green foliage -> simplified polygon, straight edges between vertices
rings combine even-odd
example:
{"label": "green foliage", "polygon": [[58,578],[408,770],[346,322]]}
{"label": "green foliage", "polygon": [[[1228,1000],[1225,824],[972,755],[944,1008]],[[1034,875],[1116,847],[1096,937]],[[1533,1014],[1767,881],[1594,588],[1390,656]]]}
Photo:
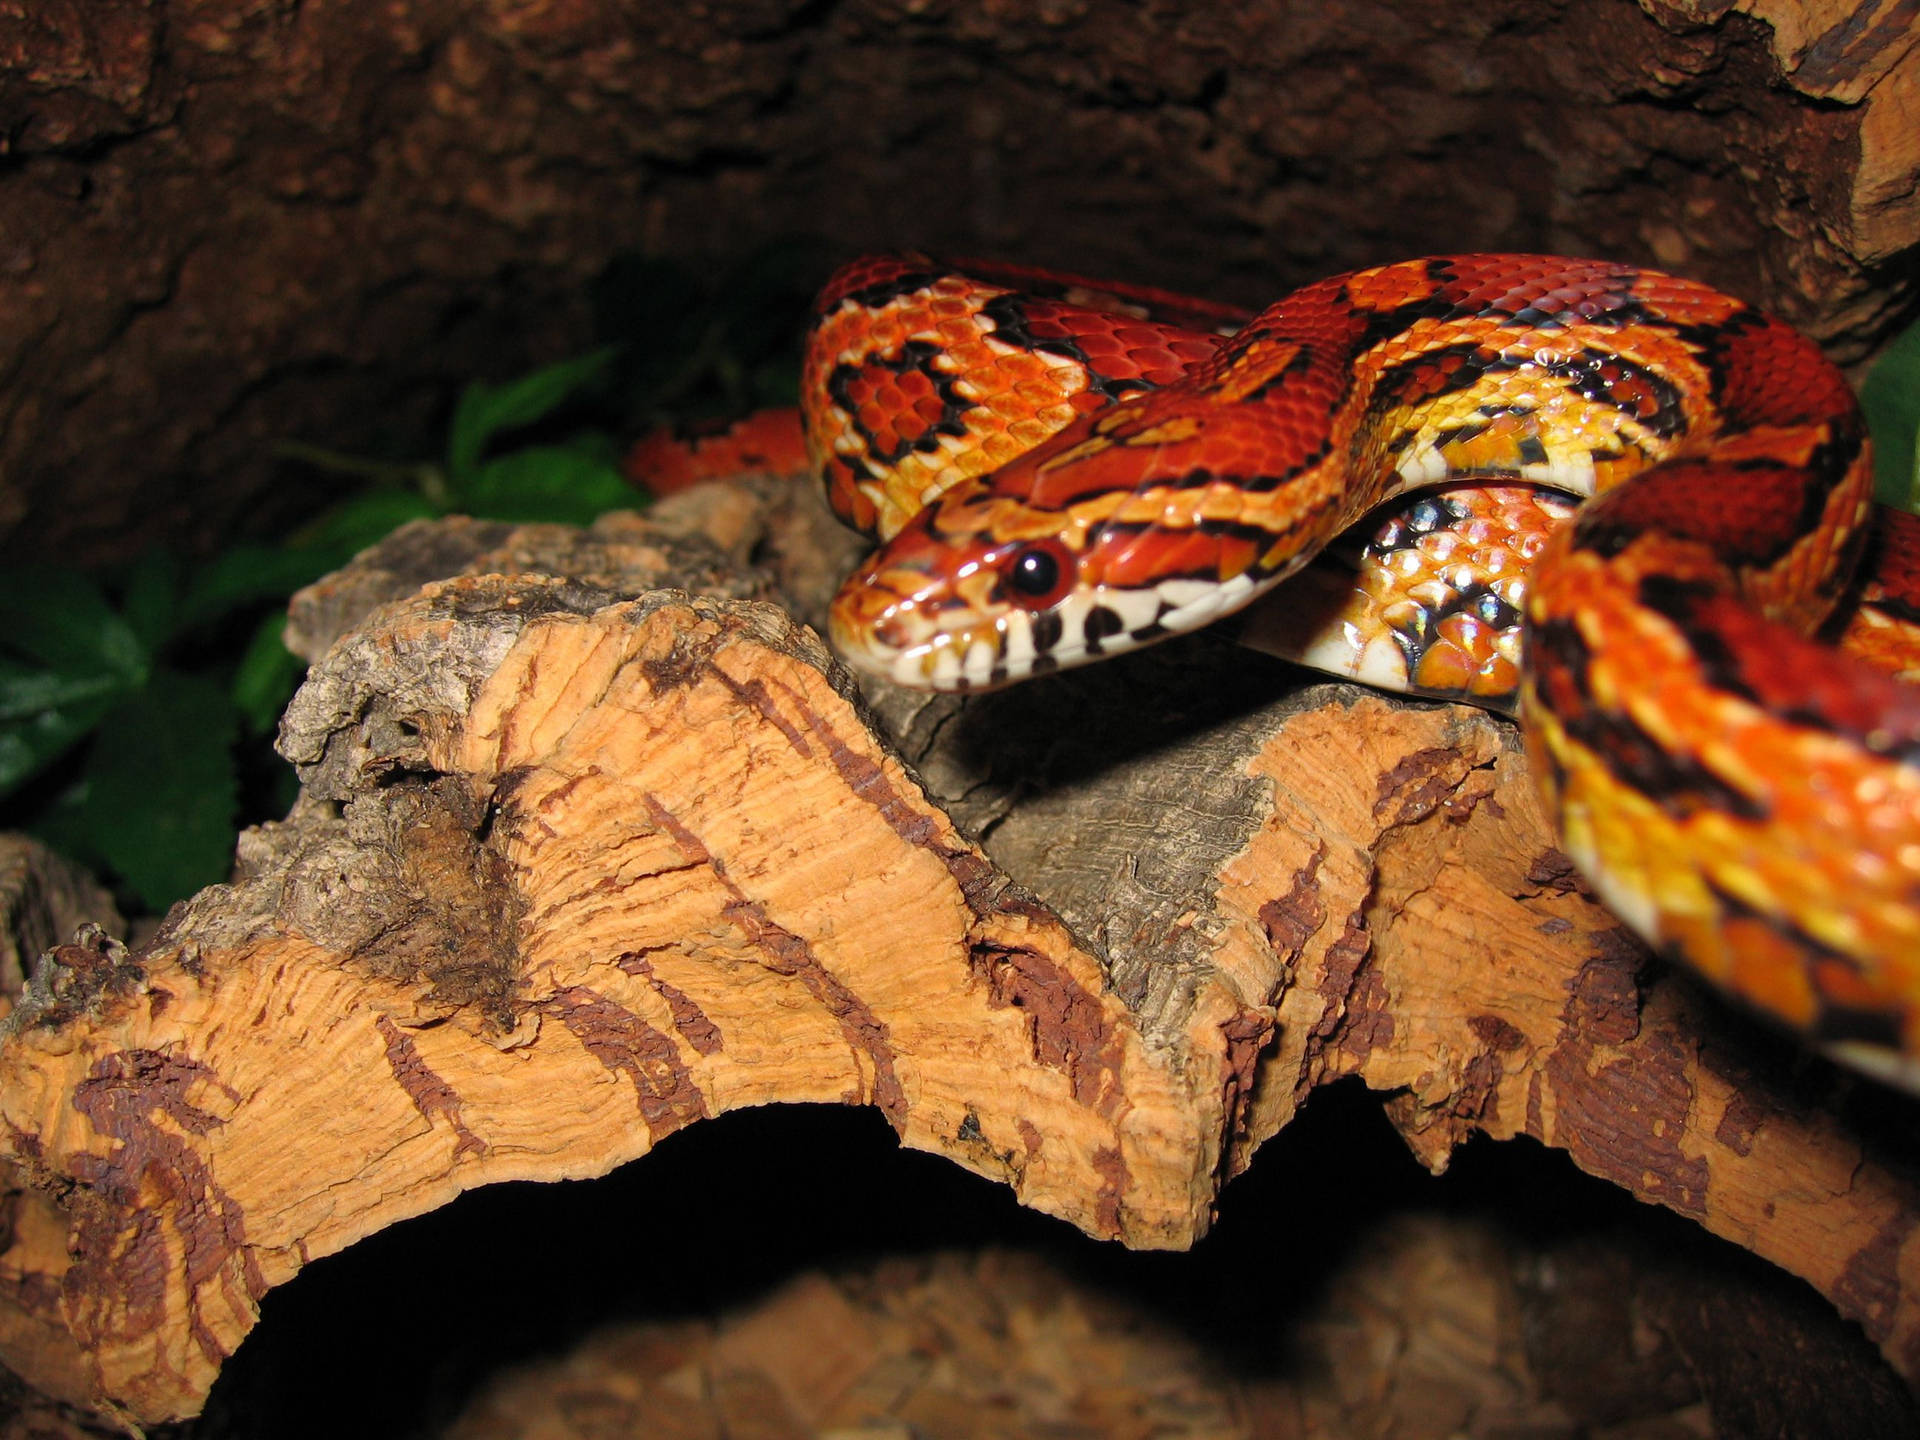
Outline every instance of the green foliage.
{"label": "green foliage", "polygon": [[233,848],[238,792],[232,749],[238,733],[237,715],[229,690],[211,677],[164,667],[105,714],[88,752],[85,789],[78,808],[80,823],[100,856],[155,911],[226,874]]}
{"label": "green foliage", "polygon": [[242,808],[259,815],[290,800],[291,772],[266,747],[304,666],[283,645],[285,598],[411,520],[458,512],[502,520],[581,522],[640,501],[622,478],[615,436],[676,416],[743,413],[763,405],[793,403],[805,297],[823,268],[802,249],[766,250],[730,270],[697,274],[665,262],[633,259],[611,266],[595,296],[601,334],[634,343],[609,344],[505,382],[471,382],[456,401],[439,462],[379,462],[289,441],[278,453],[352,480],[357,488],[281,545],[239,544],[192,568],[163,551],[146,554],[110,587],[54,567],[21,567],[0,579],[0,795],[7,824],[23,825],[87,863],[111,870],[135,901],[154,912],[226,874]]}
{"label": "green foliage", "polygon": [[[612,439],[592,433],[489,457],[488,450],[501,435],[539,423],[605,373],[615,352],[604,348],[501,385],[468,385],[453,413],[445,467],[396,467],[412,486],[380,485],[337,505],[287,546],[237,545],[190,572],[167,552],[150,552],[130,568],[116,597],[78,572],[24,566],[0,577],[0,609],[12,622],[0,636],[0,797],[14,795],[84,751],[29,825],[82,859],[117,874],[140,905],[155,911],[226,875],[241,795],[236,741],[270,734],[303,669],[283,643],[285,598],[409,519],[459,510],[503,519],[584,521],[636,498],[621,478]],[[302,456],[390,483],[396,469],[305,451]],[[237,622],[249,638],[236,657],[222,635]]]}
{"label": "green foliage", "polygon": [[1876,497],[1884,504],[1920,512],[1920,323],[1906,330],[1880,357],[1861,388],[1861,401],[1874,439],[1876,466]]}
{"label": "green foliage", "polygon": [[[236,547],[191,576],[165,552],[152,552],[130,568],[115,602],[93,579],[52,567],[22,566],[0,576],[0,609],[14,620],[0,636],[0,795],[12,795],[53,774],[61,781],[28,824],[81,859],[111,867],[141,904],[154,911],[224,875],[230,859],[238,794],[233,748],[244,714],[258,727],[266,689],[273,689],[273,715],[290,690],[286,652],[273,635],[281,656],[209,663],[198,656],[204,640],[233,617],[316,577],[339,561],[336,551]],[[77,751],[77,764],[61,767]]]}
{"label": "green foliage", "polygon": [[[485,486],[484,473],[501,462],[483,465],[481,457],[496,435],[531,426],[542,420],[583,387],[603,376],[617,351],[609,345],[544,368],[516,380],[496,385],[475,381],[465,388],[455,408],[450,428],[446,462],[450,495],[455,499]],[[502,488],[496,479],[492,488]]]}
{"label": "green foliage", "polygon": [[[0,798],[51,784],[29,826],[83,860],[110,869],[143,907],[155,911],[226,875],[241,797],[239,739],[270,735],[304,667],[282,642],[285,598],[410,519],[457,510],[507,519],[583,521],[636,498],[620,477],[614,443],[599,433],[487,456],[499,436],[538,423],[605,374],[614,352],[605,348],[502,385],[470,384],[453,413],[445,466],[379,466],[304,449],[301,456],[385,482],[340,503],[285,546],[238,545],[190,571],[166,552],[151,552],[128,569],[116,596],[77,572],[30,565],[0,576],[0,609],[11,621],[0,637]],[[236,656],[231,637],[237,623],[248,638]]]}
{"label": "green foliage", "polygon": [[0,612],[13,618],[0,634],[0,790],[12,790],[95,727],[122,696],[146,683],[150,652],[128,620],[110,606],[97,588],[80,575],[38,566],[22,566],[0,576]]}

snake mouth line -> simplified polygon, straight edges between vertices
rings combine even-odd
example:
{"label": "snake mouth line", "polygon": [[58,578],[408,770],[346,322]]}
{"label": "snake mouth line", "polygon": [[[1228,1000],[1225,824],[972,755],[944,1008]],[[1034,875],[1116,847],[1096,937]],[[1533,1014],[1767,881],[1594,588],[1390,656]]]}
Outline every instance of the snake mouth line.
{"label": "snake mouth line", "polygon": [[857,669],[907,687],[953,692],[987,691],[1034,676],[1112,656],[1202,626],[1251,600],[1259,587],[1245,574],[1215,584],[1173,579],[1142,590],[1075,589],[1049,609],[1035,612],[1008,605],[987,613],[951,603],[951,597],[921,595],[896,601],[875,616],[859,614],[857,606],[837,602],[830,613],[829,636],[838,652]]}

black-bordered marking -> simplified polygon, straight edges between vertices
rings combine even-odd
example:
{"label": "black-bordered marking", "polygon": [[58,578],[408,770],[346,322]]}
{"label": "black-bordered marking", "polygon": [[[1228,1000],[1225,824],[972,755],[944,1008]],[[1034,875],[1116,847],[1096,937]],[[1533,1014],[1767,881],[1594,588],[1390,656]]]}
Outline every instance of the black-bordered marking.
{"label": "black-bordered marking", "polygon": [[[968,433],[963,416],[974,406],[957,392],[957,377],[942,371],[934,362],[945,353],[942,347],[927,341],[907,340],[896,358],[872,351],[856,363],[841,362],[835,366],[825,382],[830,400],[849,418],[870,460],[884,466],[894,465],[911,453],[930,453],[940,448],[940,435],[962,438]],[[916,372],[928,380],[942,406],[942,415],[913,435],[900,434],[899,444],[883,448],[876,433],[861,418],[862,403],[853,396],[852,387],[874,369],[898,378]]]}

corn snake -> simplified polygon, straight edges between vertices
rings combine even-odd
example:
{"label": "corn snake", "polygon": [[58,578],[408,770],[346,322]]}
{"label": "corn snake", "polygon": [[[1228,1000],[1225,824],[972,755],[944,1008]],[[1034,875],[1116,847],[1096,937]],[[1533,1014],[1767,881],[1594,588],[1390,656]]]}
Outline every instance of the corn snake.
{"label": "corn snake", "polygon": [[[1705,286],[1625,265],[1525,256],[1442,256],[1346,274],[1304,288],[1257,315],[1159,292],[1021,271],[964,272],[913,256],[858,260],[830,280],[815,309],[801,396],[810,447],[840,516],[883,542],[833,602],[835,645],[855,666],[913,687],[964,690],[1001,685],[1213,622],[1268,591],[1369,513],[1385,516],[1361,555],[1362,587],[1322,578],[1317,599],[1263,622],[1267,646],[1375,684],[1521,711],[1534,771],[1565,848],[1608,906],[1652,944],[1860,1066],[1913,1088],[1920,1079],[1920,693],[1883,673],[1920,674],[1920,524],[1873,510],[1865,429],[1844,378],[1789,327]],[[1845,651],[1812,634],[1846,597]],[[1868,549],[1880,559],[1865,606],[1849,588]],[[1593,496],[1578,511],[1534,486]]]}

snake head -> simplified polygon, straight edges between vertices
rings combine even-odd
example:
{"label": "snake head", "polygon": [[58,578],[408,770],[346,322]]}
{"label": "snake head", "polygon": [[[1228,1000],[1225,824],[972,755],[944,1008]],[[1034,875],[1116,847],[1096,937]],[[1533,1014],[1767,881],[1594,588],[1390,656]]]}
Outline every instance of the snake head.
{"label": "snake head", "polygon": [[911,688],[951,691],[986,690],[1112,654],[1203,624],[1252,592],[1250,576],[1225,581],[1175,577],[1138,584],[1115,583],[1141,568],[1133,557],[1142,537],[1021,503],[979,479],[960,483],[920,513],[847,579],[830,608],[829,633],[836,648],[854,667]]}
{"label": "snake head", "polygon": [[855,667],[912,688],[942,690],[987,690],[1057,666],[1066,621],[1060,611],[1079,590],[1079,559],[1058,535],[1000,539],[989,526],[953,523],[959,513],[978,509],[964,496],[951,494],[924,510],[847,578],[831,606],[828,631],[836,648]]}

